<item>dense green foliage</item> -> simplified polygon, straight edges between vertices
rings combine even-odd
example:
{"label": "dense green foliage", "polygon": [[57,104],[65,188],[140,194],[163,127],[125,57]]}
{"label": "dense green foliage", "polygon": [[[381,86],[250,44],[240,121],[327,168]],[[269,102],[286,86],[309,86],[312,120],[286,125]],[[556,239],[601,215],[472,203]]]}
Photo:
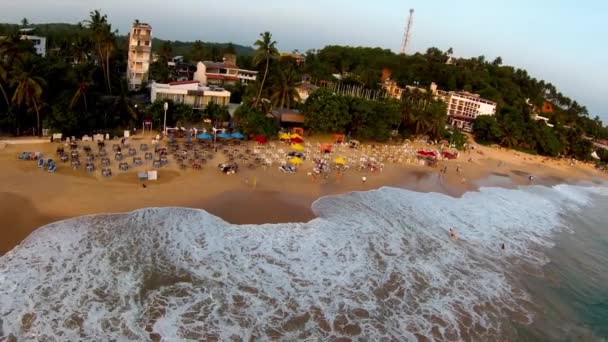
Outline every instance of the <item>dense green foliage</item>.
{"label": "dense green foliage", "polygon": [[[475,124],[475,136],[481,141],[500,144],[506,147],[515,148],[552,156],[563,155],[577,156],[582,159],[589,159],[590,144],[582,135],[598,138],[608,138],[608,128],[603,125],[599,117],[590,118],[587,109],[558,91],[552,84],[533,78],[524,70],[502,65],[500,57],[488,63],[483,56],[468,59],[452,57],[453,51],[443,52],[435,48],[430,48],[424,53],[417,53],[413,55],[397,55],[388,50],[373,48],[328,46],[318,51],[308,51],[303,71],[310,75],[314,82],[333,79],[332,74],[341,74],[345,83],[361,85],[370,88],[378,88],[383,68],[392,71],[391,78],[401,86],[418,84],[422,87],[427,87],[434,81],[441,90],[464,90],[480,94],[484,98],[495,101],[498,105],[496,118],[482,117]],[[551,103],[555,111],[542,114],[558,125],[553,129],[532,119],[534,109],[542,108],[544,101]],[[407,117],[415,118],[416,111],[405,106],[403,123],[407,123]],[[412,104],[420,101],[418,97],[407,94],[403,97],[403,102]],[[436,130],[423,119],[418,121],[418,125],[426,125],[432,131]],[[430,120],[437,123],[436,129],[439,130],[439,120]],[[410,120],[410,127],[417,126]],[[425,131],[420,129],[414,129],[418,132]]]}
{"label": "dense green foliage", "polygon": [[243,133],[251,137],[262,135],[266,137],[275,137],[278,131],[278,126],[275,119],[267,116],[263,112],[248,105],[242,105],[235,111],[235,119]]}
{"label": "dense green foliage", "polygon": [[393,100],[374,101],[348,96],[335,95],[326,89],[320,89],[308,98],[303,107],[306,126],[315,132],[336,133],[346,133],[356,138],[369,140],[384,141],[388,140],[391,130],[397,127],[401,119],[400,106],[398,102]]}

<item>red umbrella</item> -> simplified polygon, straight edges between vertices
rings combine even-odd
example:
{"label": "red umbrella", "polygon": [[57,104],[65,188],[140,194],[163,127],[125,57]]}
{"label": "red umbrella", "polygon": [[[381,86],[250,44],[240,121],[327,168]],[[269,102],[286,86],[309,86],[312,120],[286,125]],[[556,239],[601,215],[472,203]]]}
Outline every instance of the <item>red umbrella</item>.
{"label": "red umbrella", "polygon": [[259,136],[255,139],[255,141],[260,144],[264,144],[268,141],[267,140],[264,136]]}
{"label": "red umbrella", "polygon": [[291,139],[291,142],[294,143],[302,143],[303,141],[304,140],[298,137],[295,137]]}

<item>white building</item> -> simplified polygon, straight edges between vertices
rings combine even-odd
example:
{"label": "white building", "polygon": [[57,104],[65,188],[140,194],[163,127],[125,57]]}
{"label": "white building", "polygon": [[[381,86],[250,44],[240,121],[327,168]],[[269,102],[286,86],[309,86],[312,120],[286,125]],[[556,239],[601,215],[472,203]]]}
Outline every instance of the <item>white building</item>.
{"label": "white building", "polygon": [[140,22],[136,20],[133,24],[130,31],[128,40],[129,44],[128,54],[127,73],[128,86],[130,90],[136,90],[141,88],[142,84],[146,83],[148,79],[148,74],[151,61],[151,52],[152,38],[151,33],[152,27],[148,24]]}
{"label": "white building", "polygon": [[200,62],[197,66],[197,73],[201,67],[204,67],[203,71],[206,75],[207,81],[209,84],[222,85],[233,85],[239,82],[246,84],[253,82],[257,79],[258,71],[247,70],[239,68],[236,62],[236,55],[232,54],[225,54],[222,62],[203,61],[202,66]]}
{"label": "white building", "polygon": [[47,56],[46,55],[46,37],[27,35],[22,35],[21,38],[23,40],[27,40],[31,42],[37,54],[43,57]]}
{"label": "white building", "polygon": [[158,100],[170,100],[176,103],[189,105],[196,109],[205,109],[209,103],[215,103],[226,107],[229,103],[231,93],[223,88],[214,86],[205,86],[196,80],[192,81],[184,81],[172,82],[167,84],[153,83],[151,87],[151,101],[154,102]]}
{"label": "white building", "polygon": [[[32,43],[36,53],[44,58],[46,55],[46,38],[44,37],[32,35],[30,33],[35,30],[32,28],[26,28],[18,30],[21,33],[20,38],[22,40],[26,40]],[[5,36],[0,36],[0,40],[5,39]]]}
{"label": "white building", "polygon": [[436,92],[437,98],[443,100],[447,105],[448,123],[454,127],[461,129],[468,132],[472,131],[473,126],[473,122],[478,116],[485,115],[496,115],[496,103],[482,98],[478,94],[474,94],[463,91],[459,92],[449,91],[449,92],[438,90]]}

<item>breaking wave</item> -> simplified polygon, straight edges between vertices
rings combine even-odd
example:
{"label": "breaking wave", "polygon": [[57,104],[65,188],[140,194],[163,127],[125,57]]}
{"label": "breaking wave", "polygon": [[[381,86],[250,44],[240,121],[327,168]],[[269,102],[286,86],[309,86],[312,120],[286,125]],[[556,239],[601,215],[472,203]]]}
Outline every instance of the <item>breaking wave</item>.
{"label": "breaking wave", "polygon": [[[94,340],[100,336],[120,340],[209,340],[250,339],[273,340],[361,338],[376,340],[414,340],[421,338],[456,340],[500,339],[504,334],[504,317],[525,324],[533,321],[529,295],[508,275],[510,270],[522,266],[537,269],[548,261],[542,247],[552,247],[551,235],[566,227],[559,216],[564,209],[573,210],[589,204],[592,194],[605,193],[604,188],[561,185],[553,187],[527,187],[516,190],[485,188],[456,198],[434,193],[421,193],[391,188],[321,198],[312,205],[317,218],[307,223],[252,225],[232,225],[201,210],[177,208],[149,208],[121,214],[87,216],[54,223],[36,230],[19,246],[0,258],[0,340],[11,335],[21,340]],[[448,238],[449,227],[456,227],[460,240],[453,241]]]}

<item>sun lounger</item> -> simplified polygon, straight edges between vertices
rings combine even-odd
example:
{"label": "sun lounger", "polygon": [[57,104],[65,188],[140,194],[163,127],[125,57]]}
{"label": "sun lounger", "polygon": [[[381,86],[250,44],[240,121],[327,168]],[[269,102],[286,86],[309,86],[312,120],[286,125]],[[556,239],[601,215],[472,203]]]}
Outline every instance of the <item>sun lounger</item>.
{"label": "sun lounger", "polygon": [[139,180],[147,180],[148,178],[148,173],[146,172],[141,172],[137,174]]}
{"label": "sun lounger", "polygon": [[56,164],[53,164],[49,166],[48,171],[50,173],[54,173],[56,170]]}
{"label": "sun lounger", "polygon": [[44,161],[45,163],[44,158],[43,160],[42,158],[38,160],[38,166],[39,168],[43,168],[44,166]]}
{"label": "sun lounger", "polygon": [[110,177],[112,176],[112,172],[110,168],[103,168],[101,171],[103,177]]}

